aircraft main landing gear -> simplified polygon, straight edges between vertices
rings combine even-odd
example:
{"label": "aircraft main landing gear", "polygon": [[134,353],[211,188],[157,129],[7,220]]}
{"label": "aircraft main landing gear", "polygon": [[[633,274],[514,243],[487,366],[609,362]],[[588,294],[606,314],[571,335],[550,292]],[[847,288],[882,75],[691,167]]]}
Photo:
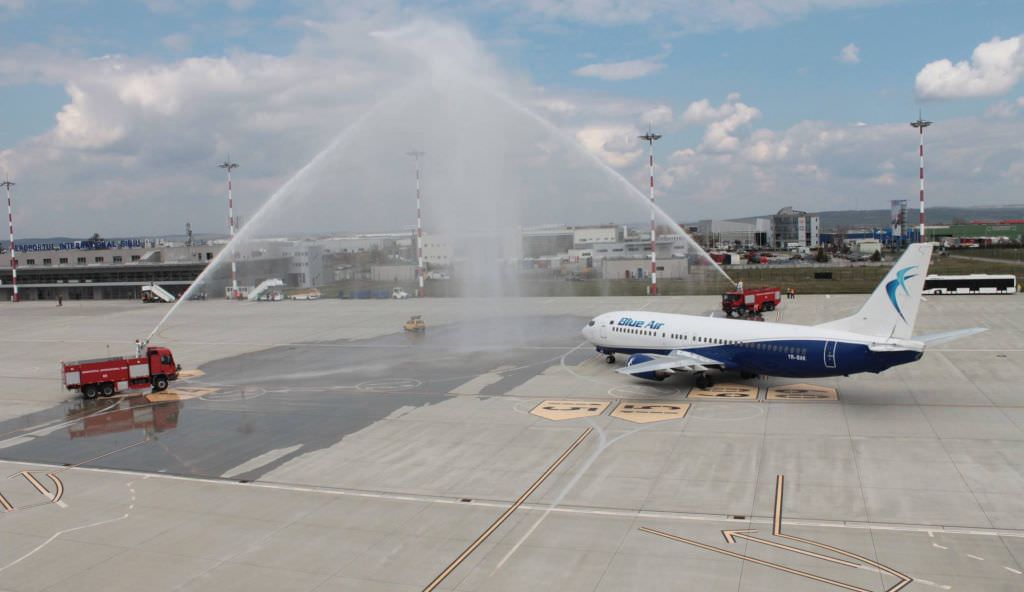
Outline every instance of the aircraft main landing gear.
{"label": "aircraft main landing gear", "polygon": [[696,383],[697,388],[703,389],[707,389],[713,386],[713,381],[711,377],[705,373],[701,373],[696,376],[695,385]]}

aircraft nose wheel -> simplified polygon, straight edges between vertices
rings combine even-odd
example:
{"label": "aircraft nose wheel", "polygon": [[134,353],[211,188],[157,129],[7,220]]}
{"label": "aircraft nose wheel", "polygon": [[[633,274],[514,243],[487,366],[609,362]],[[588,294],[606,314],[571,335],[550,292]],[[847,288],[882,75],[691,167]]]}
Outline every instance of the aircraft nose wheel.
{"label": "aircraft nose wheel", "polygon": [[606,362],[609,364],[613,364],[617,361],[614,355],[610,354],[606,356]]}
{"label": "aircraft nose wheel", "polygon": [[696,386],[701,389],[707,389],[713,386],[713,382],[712,378],[708,375],[703,373],[696,376]]}

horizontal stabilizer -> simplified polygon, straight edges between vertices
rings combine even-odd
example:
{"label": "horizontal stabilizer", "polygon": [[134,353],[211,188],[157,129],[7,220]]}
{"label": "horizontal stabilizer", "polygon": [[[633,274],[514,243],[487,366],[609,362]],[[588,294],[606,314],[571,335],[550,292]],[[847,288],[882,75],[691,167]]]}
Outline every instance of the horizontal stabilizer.
{"label": "horizontal stabilizer", "polygon": [[927,345],[934,345],[944,343],[972,335],[987,331],[987,328],[981,327],[970,328],[938,333],[929,334],[913,337],[914,340],[923,342]]}

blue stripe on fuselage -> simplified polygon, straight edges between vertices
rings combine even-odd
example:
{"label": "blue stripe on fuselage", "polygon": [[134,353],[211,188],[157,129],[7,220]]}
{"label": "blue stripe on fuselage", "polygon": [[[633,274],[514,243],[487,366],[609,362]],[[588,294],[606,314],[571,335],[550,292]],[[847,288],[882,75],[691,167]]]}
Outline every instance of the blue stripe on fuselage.
{"label": "blue stripe on fuselage", "polygon": [[[683,350],[719,361],[727,369],[783,377],[819,377],[836,376],[867,372],[881,372],[891,367],[919,360],[923,352],[910,350],[887,352],[873,352],[865,344],[846,342],[837,342],[835,352],[835,368],[826,366],[825,355],[826,340],[774,340],[761,342],[750,342],[743,345],[720,345],[694,346],[666,349],[649,349],[597,346],[599,352],[608,354],[615,353],[631,354],[648,353],[667,355],[674,351]],[[756,345],[781,348],[781,352],[757,348]],[[800,352],[805,350],[807,354],[786,352],[786,348]]]}

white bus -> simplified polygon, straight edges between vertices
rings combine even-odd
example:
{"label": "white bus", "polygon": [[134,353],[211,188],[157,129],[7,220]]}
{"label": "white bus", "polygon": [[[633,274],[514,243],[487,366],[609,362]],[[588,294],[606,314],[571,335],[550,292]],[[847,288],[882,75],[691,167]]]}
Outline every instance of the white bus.
{"label": "white bus", "polygon": [[937,295],[948,294],[1011,294],[1017,292],[1017,285],[1016,276],[1009,274],[1004,275],[973,274],[969,275],[927,275],[924,286],[924,293]]}

